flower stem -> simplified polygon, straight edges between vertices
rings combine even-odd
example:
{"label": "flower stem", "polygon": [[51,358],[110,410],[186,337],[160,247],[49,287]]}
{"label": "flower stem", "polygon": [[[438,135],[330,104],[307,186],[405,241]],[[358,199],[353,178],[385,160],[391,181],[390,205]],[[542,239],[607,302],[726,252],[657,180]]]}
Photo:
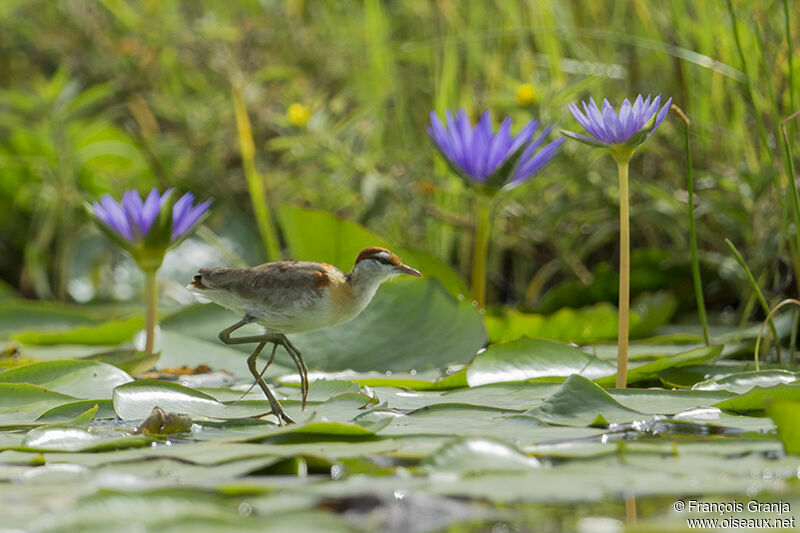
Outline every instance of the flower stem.
{"label": "flower stem", "polygon": [[624,389],[627,385],[627,371],[628,349],[630,292],[630,243],[628,179],[630,158],[616,158],[618,167],[620,203],[620,268],[618,336],[618,357],[616,387]]}
{"label": "flower stem", "polygon": [[479,195],[475,197],[475,226],[473,244],[473,252],[471,286],[473,297],[477,303],[479,309],[484,308],[486,296],[486,277],[491,208],[491,200]]}
{"label": "flower stem", "polygon": [[145,352],[149,354],[153,353],[155,337],[155,331],[157,311],[158,295],[157,269],[149,269],[145,271],[145,305],[146,339]]}

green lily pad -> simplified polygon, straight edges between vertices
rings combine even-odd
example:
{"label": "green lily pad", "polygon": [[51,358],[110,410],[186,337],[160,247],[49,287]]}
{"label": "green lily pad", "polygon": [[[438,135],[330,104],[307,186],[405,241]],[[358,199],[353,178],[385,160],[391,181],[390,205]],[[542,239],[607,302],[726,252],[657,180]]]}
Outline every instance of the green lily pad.
{"label": "green lily pad", "polygon": [[716,403],[714,406],[723,409],[740,412],[764,410],[767,403],[771,400],[777,400],[800,401],[800,384],[780,384],[766,387],[756,386],[744,393]]}
{"label": "green lily pad", "polygon": [[20,446],[26,450],[74,452],[83,451],[102,451],[146,446],[151,443],[152,439],[142,436],[120,436],[114,435],[100,436],[78,427],[56,426],[42,426],[29,431],[22,441]]}
{"label": "green lily pad", "polygon": [[782,443],[787,454],[800,455],[800,425],[797,423],[800,418],[800,402],[795,400],[791,400],[780,398],[767,401],[766,408],[768,414],[778,428],[778,432]]}
{"label": "green lily pad", "polygon": [[41,412],[51,408],[77,400],[74,396],[63,394],[49,390],[45,388],[27,383],[0,383],[0,413],[8,413],[25,412],[36,413],[37,416]]}
{"label": "green lily pad", "polygon": [[123,320],[112,320],[96,325],[83,325],[63,331],[39,330],[28,330],[13,336],[14,340],[23,344],[42,345],[72,344],[83,345],[113,345],[131,341],[135,333],[144,327],[144,320],[140,317],[134,317]]}
{"label": "green lily pad", "polygon": [[700,407],[719,406],[719,402],[723,402],[735,395],[725,391],[664,390],[655,388],[649,389],[641,389],[628,388],[624,389],[612,389],[607,391],[614,400],[627,407],[646,414],[654,414],[669,415]]}
{"label": "green lily pad", "polygon": [[492,345],[474,358],[467,369],[467,381],[470,386],[482,385],[492,383],[540,378],[562,378],[575,373],[592,378],[599,378],[615,371],[615,366],[605,361],[600,360],[566,344],[543,339],[525,337],[514,341]]}
{"label": "green lily pad", "polygon": [[725,390],[736,393],[744,393],[756,387],[771,387],[776,385],[792,383],[798,380],[798,374],[787,370],[775,369],[777,370],[771,370],[749,371],[732,374],[717,378],[712,378],[695,384],[693,390]]}
{"label": "green lily pad", "polygon": [[6,370],[0,373],[0,383],[28,383],[41,386],[57,392],[80,398],[111,398],[113,390],[117,386],[133,381],[132,377],[118,368],[101,362],[78,360],[54,360],[34,363]]}
{"label": "green lily pad", "polygon": [[256,417],[270,413],[268,402],[243,402],[237,405],[224,404],[211,396],[191,388],[169,382],[141,380],[117,387],[113,394],[113,405],[118,416],[124,420],[138,420],[146,418],[155,406],[176,413],[186,413],[193,417],[203,417],[221,419]]}
{"label": "green lily pad", "polygon": [[70,306],[49,302],[31,301],[11,299],[0,302],[0,338],[7,338],[13,334],[28,330],[47,328],[48,331],[58,329],[66,329],[82,325],[98,324],[100,320],[92,314],[77,306]]}
{"label": "green lily pad", "polygon": [[46,411],[36,418],[36,422],[53,423],[67,423],[93,407],[97,405],[98,409],[92,417],[96,419],[105,419],[116,418],[116,413],[113,408],[113,404],[112,400],[103,399],[99,400],[79,400],[61,404]]}
{"label": "green lily pad", "polygon": [[517,472],[521,470],[536,469],[541,468],[541,463],[536,459],[527,455],[509,444],[498,440],[490,439],[466,438],[468,439],[457,439],[447,443],[438,450],[424,459],[420,465],[423,469],[435,472],[454,472],[465,473],[503,471]]}
{"label": "green lily pad", "polygon": [[159,361],[160,355],[159,353],[150,354],[146,352],[138,351],[131,348],[126,350],[117,350],[93,354],[83,357],[82,359],[97,361],[116,366],[130,375],[136,375],[150,370]]}
{"label": "green lily pad", "polygon": [[610,423],[627,423],[650,418],[650,416],[625,406],[614,399],[602,388],[590,380],[574,373],[563,383],[562,387],[538,406],[525,412],[545,422],[559,425],[578,426],[604,426]]}
{"label": "green lily pad", "polygon": [[[628,384],[643,382],[650,380],[655,380],[663,370],[699,364],[718,357],[722,350],[723,346],[705,346],[669,356],[662,357],[653,361],[634,367],[628,369],[627,380]],[[616,379],[616,374],[595,380],[599,385],[609,387],[615,385]]]}
{"label": "green lily pad", "polygon": [[334,327],[293,336],[292,341],[304,355],[309,366],[330,370],[349,368],[359,371],[377,370],[389,371],[418,370],[468,360],[486,343],[486,335],[479,312],[470,303],[460,302],[443,290],[437,282],[423,279],[399,280],[382,285],[372,301],[362,313],[350,322]]}
{"label": "green lily pad", "polygon": [[293,258],[298,260],[321,261],[331,264],[347,272],[351,269],[358,254],[362,249],[371,246],[379,246],[391,249],[395,253],[408,265],[418,269],[425,277],[438,280],[447,291],[454,295],[469,295],[469,290],[461,277],[446,263],[425,252],[401,246],[391,245],[362,226],[333,216],[326,212],[285,205],[279,208],[279,218]]}
{"label": "green lily pad", "polygon": [[[485,320],[490,342],[495,343],[509,341],[523,336],[540,337],[556,340],[583,343],[617,339],[618,313],[616,306],[605,302],[577,309],[569,308],[562,308],[550,314],[525,313],[511,309],[500,314],[486,315]],[[652,335],[656,328],[668,322],[677,307],[677,299],[670,293],[663,292],[649,295],[645,298],[640,298],[633,305],[630,316],[630,334],[633,339]]]}

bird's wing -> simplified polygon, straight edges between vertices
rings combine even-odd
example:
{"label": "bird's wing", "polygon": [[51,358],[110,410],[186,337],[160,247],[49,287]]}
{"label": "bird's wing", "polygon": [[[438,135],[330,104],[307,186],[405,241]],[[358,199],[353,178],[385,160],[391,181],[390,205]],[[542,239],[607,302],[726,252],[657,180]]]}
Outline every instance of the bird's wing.
{"label": "bird's wing", "polygon": [[255,267],[242,269],[222,268],[204,268],[199,270],[200,278],[199,282],[213,291],[226,291],[240,298],[258,301],[267,305],[278,305],[293,300],[297,300],[299,296],[317,294],[330,283],[332,271],[335,267],[322,263],[295,261],[277,261],[263,264]]}

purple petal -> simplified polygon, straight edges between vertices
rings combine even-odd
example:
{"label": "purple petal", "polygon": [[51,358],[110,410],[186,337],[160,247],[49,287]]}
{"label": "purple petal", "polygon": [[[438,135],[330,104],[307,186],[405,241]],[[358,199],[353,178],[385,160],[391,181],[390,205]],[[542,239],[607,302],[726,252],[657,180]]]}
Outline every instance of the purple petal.
{"label": "purple petal", "polygon": [[510,150],[512,140],[510,132],[511,124],[511,117],[506,117],[491,142],[488,149],[486,159],[486,169],[489,174],[493,173],[506,158]]}
{"label": "purple petal", "polygon": [[659,127],[666,117],[670,109],[672,98],[669,98],[668,100],[659,112],[656,118],[654,126],[647,136],[649,138],[655,131]]}
{"label": "purple petal", "polygon": [[[179,238],[186,234],[203,214],[206,212],[211,204],[212,200],[209,199],[192,208],[188,212],[184,212],[181,218],[176,217],[176,211],[173,209],[173,220],[172,239],[174,240]],[[176,208],[179,203],[192,193],[188,193],[175,204]],[[192,205],[190,201],[188,205]]]}
{"label": "purple petal", "polygon": [[538,121],[531,119],[526,123],[514,137],[510,150],[513,154],[521,146],[529,141],[539,126]]}
{"label": "purple petal", "polygon": [[142,213],[143,203],[137,190],[130,190],[123,193],[122,206],[130,226],[134,233],[141,236],[146,233],[143,228]]}
{"label": "purple petal", "polygon": [[112,199],[110,195],[105,195],[101,200],[105,215],[103,219],[109,226],[126,239],[133,242],[134,236],[128,221],[122,208],[119,204]]}
{"label": "purple petal", "polygon": [[153,223],[157,217],[161,206],[161,198],[158,190],[154,188],[149,194],[144,203],[141,214],[141,218],[143,223],[142,228],[142,233],[147,234],[152,226]]}
{"label": "purple petal", "polygon": [[521,162],[514,174],[514,178],[509,184],[510,188],[525,181],[537,173],[547,165],[558,153],[560,147],[566,140],[563,136],[547,145],[529,159]]}

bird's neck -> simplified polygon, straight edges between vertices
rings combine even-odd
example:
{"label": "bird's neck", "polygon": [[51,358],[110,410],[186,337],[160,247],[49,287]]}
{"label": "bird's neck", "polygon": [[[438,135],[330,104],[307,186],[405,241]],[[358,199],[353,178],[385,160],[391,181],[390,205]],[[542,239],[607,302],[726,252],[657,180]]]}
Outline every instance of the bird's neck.
{"label": "bird's neck", "polygon": [[385,276],[377,276],[372,273],[362,272],[355,268],[345,277],[352,290],[356,301],[364,307],[371,301],[381,283],[385,280]]}

